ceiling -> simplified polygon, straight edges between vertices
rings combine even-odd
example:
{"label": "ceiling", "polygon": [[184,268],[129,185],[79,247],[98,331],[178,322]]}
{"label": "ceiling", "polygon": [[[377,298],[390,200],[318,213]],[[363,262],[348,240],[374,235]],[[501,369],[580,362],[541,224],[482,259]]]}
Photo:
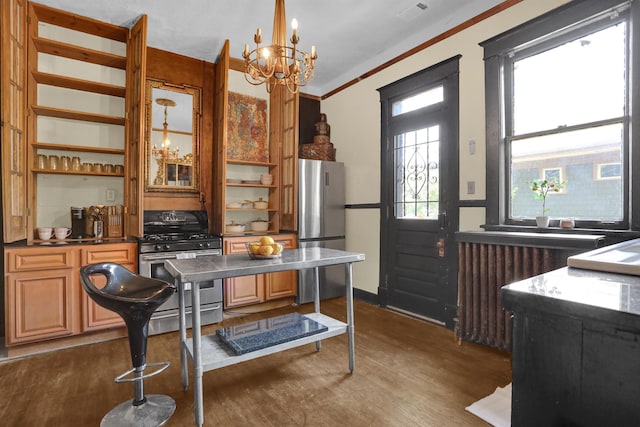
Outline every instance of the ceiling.
{"label": "ceiling", "polygon": [[[498,0],[285,0],[285,6],[288,25],[293,17],[299,21],[300,48],[308,52],[313,44],[317,47],[318,56],[314,80],[302,91],[314,95],[321,96],[457,25],[503,2]],[[252,45],[256,28],[261,27],[264,42],[270,42],[272,30],[275,0],[48,0],[35,0],[35,2],[120,26],[131,27],[142,13],[148,16],[147,44],[152,47],[215,63],[225,39],[230,39],[231,57],[240,58],[245,43]]]}

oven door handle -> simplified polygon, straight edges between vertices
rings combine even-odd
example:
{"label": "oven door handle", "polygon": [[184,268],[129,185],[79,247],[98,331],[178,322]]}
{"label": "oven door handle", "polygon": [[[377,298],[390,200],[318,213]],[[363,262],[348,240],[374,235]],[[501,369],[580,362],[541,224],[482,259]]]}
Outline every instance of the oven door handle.
{"label": "oven door handle", "polygon": [[142,261],[163,260],[175,259],[177,257],[174,255],[169,255],[165,253],[161,253],[159,254],[145,254],[141,255],[141,259]]}
{"label": "oven door handle", "polygon": [[[158,253],[156,254],[141,254],[140,257],[142,261],[164,260],[177,259],[179,254],[173,253],[170,254],[166,253]],[[205,250],[207,251],[199,250],[194,251],[184,251],[179,253],[184,254],[192,254],[194,258],[199,256],[212,255],[222,255],[221,250]]]}

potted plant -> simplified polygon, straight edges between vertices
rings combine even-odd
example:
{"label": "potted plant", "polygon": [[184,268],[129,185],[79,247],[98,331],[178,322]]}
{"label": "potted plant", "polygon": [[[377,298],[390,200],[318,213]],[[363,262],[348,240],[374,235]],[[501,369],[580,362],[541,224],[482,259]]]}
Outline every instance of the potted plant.
{"label": "potted plant", "polygon": [[537,226],[543,228],[549,226],[549,218],[546,214],[548,210],[546,207],[546,199],[549,192],[559,192],[563,187],[564,183],[558,183],[556,179],[549,180],[547,179],[536,179],[529,182],[529,187],[533,193],[534,198],[542,201],[542,215],[536,217],[536,222]]}

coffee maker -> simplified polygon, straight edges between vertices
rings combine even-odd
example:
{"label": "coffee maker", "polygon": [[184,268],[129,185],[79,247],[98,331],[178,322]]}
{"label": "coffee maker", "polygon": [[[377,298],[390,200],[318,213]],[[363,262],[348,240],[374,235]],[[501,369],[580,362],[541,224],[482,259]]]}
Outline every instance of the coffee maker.
{"label": "coffee maker", "polygon": [[84,211],[83,207],[71,207],[71,218],[72,230],[70,238],[74,238],[79,239],[84,237],[88,237],[86,234],[86,223]]}

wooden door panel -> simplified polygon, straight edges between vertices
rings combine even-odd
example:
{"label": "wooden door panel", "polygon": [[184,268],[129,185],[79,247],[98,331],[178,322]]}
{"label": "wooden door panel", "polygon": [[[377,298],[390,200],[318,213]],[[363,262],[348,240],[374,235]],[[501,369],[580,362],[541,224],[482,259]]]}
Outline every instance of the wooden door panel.
{"label": "wooden door panel", "polygon": [[297,295],[297,271],[286,271],[282,272],[270,273],[266,275],[265,300],[269,300],[293,296]]}
{"label": "wooden door panel", "polygon": [[0,92],[2,96],[0,100],[0,131],[2,167],[3,178],[1,179],[4,242],[12,242],[27,238],[26,189],[27,181],[26,164],[26,131],[27,127],[25,109],[27,94],[27,42],[27,0],[3,0],[0,6],[0,43],[2,56],[0,78]]}
{"label": "wooden door panel", "polygon": [[264,301],[264,283],[265,275],[262,274],[258,275],[245,276],[227,279],[224,279],[224,307],[227,308],[243,305],[254,304],[259,303]]}
{"label": "wooden door panel", "polygon": [[73,273],[70,269],[49,271],[14,274],[7,275],[7,295],[8,325],[12,325],[7,332],[7,345],[22,343],[70,335],[75,332],[75,326],[73,320],[74,294]]}
{"label": "wooden door panel", "polygon": [[[94,302],[83,289],[82,304],[82,331],[85,332],[105,329],[115,327],[124,326],[125,324],[122,318],[116,313],[110,310],[105,309]],[[105,287],[106,282],[106,278],[102,275],[93,275],[94,284],[99,288]],[[132,272],[136,272],[137,264],[121,264]]]}
{"label": "wooden door panel", "polygon": [[146,47],[147,15],[142,15],[130,31],[127,46],[126,93],[125,105],[128,119],[126,124],[125,153],[126,170],[125,175],[125,198],[126,208],[125,235],[142,236],[142,206],[144,171],[144,160],[140,153],[144,141],[145,129],[143,120],[144,110],[146,71]]}

